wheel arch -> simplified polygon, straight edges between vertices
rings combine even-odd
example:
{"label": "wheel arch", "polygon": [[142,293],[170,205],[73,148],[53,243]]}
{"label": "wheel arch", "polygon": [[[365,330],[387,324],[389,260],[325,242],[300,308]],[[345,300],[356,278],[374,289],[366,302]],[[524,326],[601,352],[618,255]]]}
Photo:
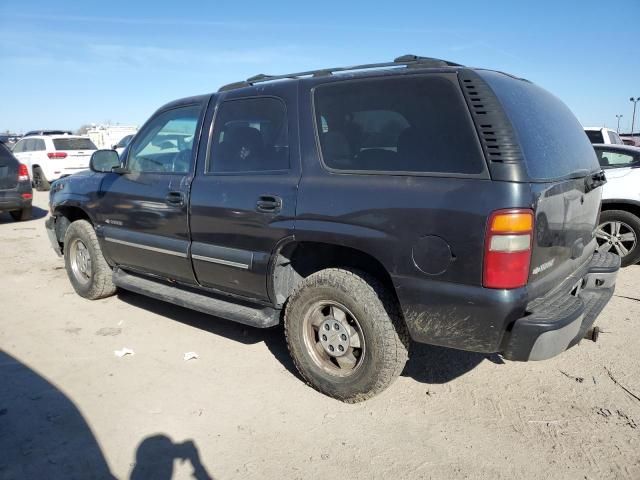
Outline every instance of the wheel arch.
{"label": "wheel arch", "polygon": [[602,201],[601,211],[616,210],[622,210],[631,213],[640,218],[640,201],[629,200],[625,199],[608,199]]}
{"label": "wheel arch", "polygon": [[63,247],[65,234],[69,226],[74,222],[78,220],[85,220],[95,227],[95,222],[85,210],[79,206],[74,204],[62,204],[55,207],[52,214],[56,217],[55,228],[56,236],[61,247]]}
{"label": "wheel arch", "polygon": [[268,278],[270,295],[275,304],[280,307],[284,304],[297,285],[308,276],[318,271],[328,268],[350,268],[364,271],[376,277],[389,291],[398,302],[398,300],[391,276],[380,260],[365,251],[352,247],[333,243],[309,241],[298,241],[289,236],[279,244],[273,254]]}

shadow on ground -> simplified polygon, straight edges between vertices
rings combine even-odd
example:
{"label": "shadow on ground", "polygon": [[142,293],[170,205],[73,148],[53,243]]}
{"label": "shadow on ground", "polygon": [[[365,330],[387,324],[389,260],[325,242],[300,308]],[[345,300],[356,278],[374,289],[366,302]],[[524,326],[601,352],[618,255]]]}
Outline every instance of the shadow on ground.
{"label": "shadow on ground", "polygon": [[0,213],[0,224],[5,224],[14,223],[17,225],[22,225],[29,224],[31,221],[38,220],[44,217],[48,214],[47,210],[34,206],[32,208],[32,219],[25,221],[14,221],[8,212],[4,212]]}
{"label": "shadow on ground", "polygon": [[[73,402],[62,391],[13,357],[0,349],[0,478],[4,480],[57,479],[115,479],[111,472],[99,445],[89,425]],[[192,478],[199,480],[208,480],[212,478],[201,461],[195,444],[191,439],[175,444],[166,434],[155,434],[144,439],[138,446],[135,453],[135,463],[130,478],[134,480],[151,479],[160,480],[173,478],[175,460],[189,462],[192,468]]]}
{"label": "shadow on ground", "polygon": [[172,480],[174,471],[174,461],[189,462],[192,468],[192,478],[199,480],[208,480],[212,479],[200,459],[199,453],[193,441],[189,440],[178,444],[174,443],[168,436],[161,434],[146,437],[139,445],[136,452],[135,465],[130,477],[131,480]]}
{"label": "shadow on ground", "polygon": [[[300,377],[289,355],[282,325],[268,329],[258,329],[204,314],[178,306],[126,291],[120,291],[118,295],[120,299],[137,308],[141,308],[204,331],[246,344],[264,343],[276,359],[294,376]],[[488,355],[420,344],[413,344],[409,361],[402,375],[426,384],[441,384],[446,383],[472,370],[484,360],[499,364],[504,363],[497,354]]]}
{"label": "shadow on ground", "polygon": [[26,479],[39,478],[46,479],[93,478],[108,479],[115,478],[111,473],[93,433],[74,403],[53,385],[7,353],[0,351],[0,479]]}

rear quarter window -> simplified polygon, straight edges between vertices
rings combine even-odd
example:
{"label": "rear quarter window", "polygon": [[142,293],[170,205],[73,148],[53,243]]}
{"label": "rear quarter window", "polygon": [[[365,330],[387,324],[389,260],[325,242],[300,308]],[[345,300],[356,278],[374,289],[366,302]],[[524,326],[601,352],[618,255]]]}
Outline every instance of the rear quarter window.
{"label": "rear quarter window", "polygon": [[488,83],[502,105],[516,132],[530,178],[535,181],[550,181],[573,176],[581,172],[585,174],[600,169],[595,152],[582,126],[567,106],[559,99],[545,90],[530,82],[514,78],[501,73],[481,70],[477,73]]}
{"label": "rear quarter window", "polygon": [[465,102],[455,75],[434,74],[344,81],[320,85],[314,89],[314,104],[317,132],[323,160],[328,168],[342,171],[437,174],[482,174],[486,169],[486,164]]}
{"label": "rear quarter window", "polygon": [[90,139],[86,138],[60,138],[56,139],[53,139],[53,143],[56,150],[96,150],[97,148]]}
{"label": "rear quarter window", "polygon": [[600,144],[604,143],[604,139],[601,131],[597,130],[586,130],[585,132],[590,142],[594,144]]}

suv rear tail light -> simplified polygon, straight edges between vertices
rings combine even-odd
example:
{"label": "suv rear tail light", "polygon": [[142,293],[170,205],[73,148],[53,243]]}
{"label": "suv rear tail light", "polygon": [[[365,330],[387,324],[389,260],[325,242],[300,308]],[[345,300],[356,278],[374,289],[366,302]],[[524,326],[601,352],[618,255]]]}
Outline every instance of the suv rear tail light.
{"label": "suv rear tail light", "polygon": [[23,164],[20,164],[18,170],[18,181],[29,181],[29,174],[27,166]]}
{"label": "suv rear tail light", "polygon": [[63,152],[48,152],[47,155],[49,159],[63,159],[67,157],[67,153]]}
{"label": "suv rear tail light", "polygon": [[518,288],[526,285],[528,277],[531,257],[531,250],[534,220],[533,211],[528,209],[497,210],[490,215],[485,241],[485,252],[483,270],[483,286],[487,288],[504,289]]}

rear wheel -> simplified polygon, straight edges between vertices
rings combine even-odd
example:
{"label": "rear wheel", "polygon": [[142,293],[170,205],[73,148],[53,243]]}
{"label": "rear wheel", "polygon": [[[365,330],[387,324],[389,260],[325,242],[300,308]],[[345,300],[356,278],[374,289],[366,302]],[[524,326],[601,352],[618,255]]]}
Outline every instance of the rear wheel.
{"label": "rear wheel", "polygon": [[37,191],[50,191],[50,182],[46,178],[41,168],[39,167],[33,167],[33,178],[34,186]]}
{"label": "rear wheel", "polygon": [[598,251],[603,252],[610,252],[620,256],[622,266],[625,267],[637,263],[640,259],[640,218],[629,212],[621,210],[606,210],[601,213],[600,220],[600,224],[597,229],[596,236],[598,243]]}
{"label": "rear wheel", "polygon": [[32,217],[32,207],[30,206],[22,209],[23,210],[11,211],[10,214],[11,216],[14,221],[26,221],[31,219]]}
{"label": "rear wheel", "polygon": [[91,224],[85,220],[77,220],[68,227],[64,240],[64,251],[65,265],[68,276],[75,290],[80,296],[92,300],[107,297],[115,293],[116,288],[112,281],[112,271],[103,256],[94,230]]}
{"label": "rear wheel", "polygon": [[285,315],[285,330],[290,353],[299,372],[312,387],[327,395],[348,403],[354,403],[368,399],[388,387],[401,372],[408,358],[409,336],[401,319],[396,301],[378,280],[363,272],[331,268],[308,276],[296,289],[289,299]]}

